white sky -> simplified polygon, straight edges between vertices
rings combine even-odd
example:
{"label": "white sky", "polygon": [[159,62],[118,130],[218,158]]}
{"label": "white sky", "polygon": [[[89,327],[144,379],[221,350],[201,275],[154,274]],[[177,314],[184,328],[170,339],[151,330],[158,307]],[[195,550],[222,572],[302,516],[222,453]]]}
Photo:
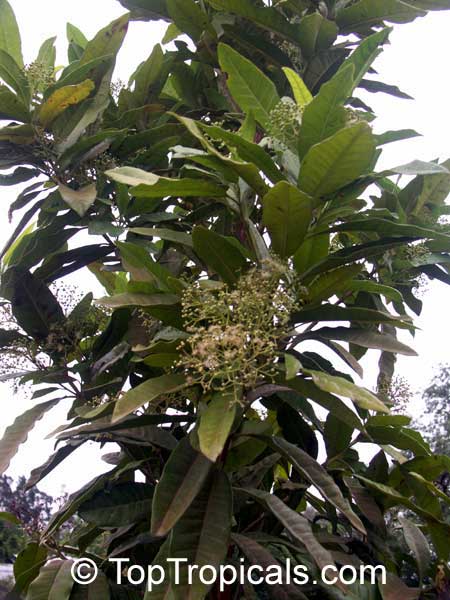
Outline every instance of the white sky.
{"label": "white sky", "polygon": [[[414,97],[414,101],[399,100],[382,94],[365,94],[364,98],[381,117],[374,122],[377,134],[392,129],[415,128],[423,137],[386,146],[380,167],[396,166],[414,159],[432,160],[438,157],[443,160],[450,156],[450,128],[448,114],[450,103],[450,82],[448,76],[448,59],[450,55],[450,11],[432,14],[411,24],[396,27],[391,37],[392,46],[387,48],[375,65],[382,81],[396,85]],[[90,38],[107,23],[125,12],[122,6],[113,0],[79,0],[75,2],[48,0],[33,2],[29,0],[10,0],[17,16],[22,33],[25,62],[30,63],[36,56],[43,39],[57,35],[58,62],[65,64],[65,28],[67,20],[76,25]],[[423,314],[416,324],[421,328],[412,344],[419,353],[419,358],[401,358],[399,362],[400,373],[408,379],[414,391],[420,391],[429,381],[435,366],[450,359],[450,353],[447,349],[450,337],[450,320],[447,316],[450,300],[450,288],[439,282],[430,285],[424,296],[425,306]],[[41,489],[57,495],[64,486],[69,492],[77,489],[87,481],[109,467],[98,459],[102,452],[93,443],[78,450],[39,485]],[[116,77],[126,81],[138,64],[149,55],[154,44],[160,41],[166,28],[164,23],[132,23],[124,46],[119,56]],[[43,463],[52,452],[54,442],[42,439],[64,419],[65,409],[57,408],[38,425],[11,464],[8,474],[15,476],[22,474],[28,475],[31,469]],[[0,435],[16,416],[30,407],[29,399],[14,396],[8,384],[0,384]],[[7,208],[20,190],[20,188],[1,188],[0,218],[3,225],[0,231],[0,248],[14,228],[7,221]],[[379,354],[372,352],[369,361],[365,361],[368,374],[366,385],[370,388]],[[82,288],[89,287],[86,281],[79,275],[76,283]],[[420,412],[420,403],[415,403],[414,410]]]}

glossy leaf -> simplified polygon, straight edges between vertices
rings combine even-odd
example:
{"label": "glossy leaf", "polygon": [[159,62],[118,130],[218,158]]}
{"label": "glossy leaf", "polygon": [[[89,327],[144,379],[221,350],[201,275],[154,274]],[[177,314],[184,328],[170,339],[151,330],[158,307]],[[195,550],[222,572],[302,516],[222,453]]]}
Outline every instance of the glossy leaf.
{"label": "glossy leaf", "polygon": [[204,412],[201,415],[198,431],[199,445],[200,450],[210,461],[215,462],[223,451],[235,419],[236,413],[236,401],[233,394],[216,394],[211,400]]}
{"label": "glossy leaf", "polygon": [[333,193],[359,177],[369,170],[373,160],[375,147],[375,142],[369,126],[365,122],[345,128],[324,141],[313,146],[306,155],[301,167],[299,179],[299,186],[301,190],[316,198]]}

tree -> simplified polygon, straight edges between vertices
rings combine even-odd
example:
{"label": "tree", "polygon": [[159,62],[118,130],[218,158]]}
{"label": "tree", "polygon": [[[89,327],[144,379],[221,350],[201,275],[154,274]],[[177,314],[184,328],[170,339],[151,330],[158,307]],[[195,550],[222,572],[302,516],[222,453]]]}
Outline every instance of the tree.
{"label": "tree", "polygon": [[[1,293],[15,320],[0,333],[5,357],[25,349],[32,359],[27,373],[12,371],[2,376],[34,384],[33,407],[8,428],[0,446],[0,470],[4,470],[35,422],[63,398],[72,398],[69,421],[58,430],[56,452],[30,476],[34,486],[86,441],[117,442],[121,452],[106,458],[113,468],[71,496],[17,567],[15,592],[32,600],[64,591],[64,598],[192,598],[446,598],[449,526],[441,509],[447,499],[433,483],[448,467],[449,457],[434,454],[407,417],[389,413],[390,391],[397,354],[411,355],[415,352],[397,338],[397,329],[414,332],[413,317],[423,307],[415,292],[420,276],[448,282],[449,226],[441,221],[450,187],[449,163],[416,161],[380,172],[375,165],[385,144],[416,136],[414,130],[373,133],[371,108],[358,99],[358,89],[403,96],[401,90],[372,78],[371,65],[389,39],[390,23],[407,23],[433,10],[450,8],[447,0],[332,1],[294,0],[267,3],[256,0],[122,0],[129,13],[109,24],[90,41],[73,25],[68,24],[68,66],[55,73],[53,40],[45,41],[34,64],[24,69],[17,24],[6,0],[2,1],[1,23],[7,33],[0,55],[0,114],[8,122],[0,132],[0,168],[16,170],[1,177],[3,184],[28,182],[9,212],[23,211],[20,222],[3,252]],[[279,569],[289,559],[311,573],[309,585],[232,583],[224,590],[197,577],[187,586],[188,565],[255,564]],[[174,40],[174,51],[157,46],[124,86],[113,82],[114,63],[131,19],[168,21],[164,43]],[[133,565],[167,566],[167,557],[187,558],[177,586],[172,575],[146,593],[143,585],[115,585],[110,557],[129,559]],[[91,292],[71,310],[63,310],[50,284],[87,266],[106,291],[94,304]],[[386,584],[325,585],[317,582],[323,565],[346,564],[384,565],[389,573]],[[69,560],[84,554],[91,541],[108,532],[108,544],[90,557],[101,567],[101,576],[91,588],[73,585]],[[358,360],[369,350],[381,351],[377,393],[354,383],[363,374]],[[385,524],[385,515],[396,505],[414,513],[419,521],[401,520],[407,551]],[[55,533],[75,514],[86,524],[72,534],[70,545],[55,542]],[[360,457],[360,449],[370,442],[380,449],[368,466]],[[403,582],[400,566],[411,562],[416,575]],[[319,458],[319,441],[326,449],[326,459]],[[403,188],[397,176],[412,176]],[[378,193],[368,198],[367,189],[374,184]],[[91,235],[88,245],[81,240],[81,231]],[[424,533],[433,541],[432,555]],[[192,47],[179,37],[188,34]]]}
{"label": "tree", "polygon": [[39,535],[45,528],[55,507],[55,500],[50,496],[36,489],[26,489],[26,478],[21,477],[15,486],[11,478],[3,475],[0,479],[0,562],[10,562],[25,548],[27,539],[39,539]]}

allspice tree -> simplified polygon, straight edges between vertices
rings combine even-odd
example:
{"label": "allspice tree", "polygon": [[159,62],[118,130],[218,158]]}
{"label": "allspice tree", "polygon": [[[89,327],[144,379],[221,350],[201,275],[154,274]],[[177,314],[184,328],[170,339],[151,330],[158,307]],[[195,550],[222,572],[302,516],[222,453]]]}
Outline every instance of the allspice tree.
{"label": "allspice tree", "polygon": [[[112,468],[74,494],[16,560],[14,599],[209,599],[274,598],[391,600],[448,597],[449,525],[442,510],[450,500],[434,482],[450,468],[448,456],[435,455],[407,417],[390,413],[390,389],[397,354],[415,355],[404,341],[422,307],[416,288],[422,276],[449,283],[450,226],[443,221],[450,184],[450,163],[416,161],[382,171],[376,166],[384,145],[416,135],[413,130],[374,132],[372,109],[358,97],[359,90],[404,96],[399,89],[373,77],[372,64],[388,41],[392,23],[408,23],[432,10],[450,9],[449,0],[282,0],[122,0],[126,13],[89,40],[75,26],[68,24],[68,65],[56,70],[53,38],[44,42],[34,63],[24,67],[19,31],[10,5],[0,1],[0,119],[1,185],[27,184],[9,210],[18,225],[2,253],[1,292],[6,319],[0,337],[7,378],[35,386],[30,409],[8,428],[0,445],[0,468],[3,472],[37,420],[64,399],[71,401],[67,419],[55,433],[55,453],[32,473],[28,486],[36,485],[86,441],[117,443],[118,452],[106,457]],[[284,579],[268,585],[243,582],[208,586],[197,574],[189,585],[188,566],[259,565],[267,569],[289,565],[306,567],[311,576],[304,586]],[[133,73],[127,86],[114,82],[114,63],[131,19],[166,21],[165,39]],[[90,269],[105,290],[102,298],[89,293],[75,306],[61,306],[53,284],[81,269]],[[386,581],[327,586],[319,581],[322,567],[383,565],[389,573]],[[165,567],[168,576],[157,586],[116,582],[113,558],[127,559],[132,565]],[[73,583],[72,561],[86,555],[97,564],[99,576],[89,587]],[[379,360],[378,390],[362,387],[360,359],[368,352]],[[56,533],[75,514],[84,521],[62,546]],[[185,558],[177,585],[167,558]],[[386,527],[386,517],[393,508],[400,511],[399,530]],[[366,444],[379,446],[369,465],[364,459]],[[28,359],[23,372],[13,368],[15,354]],[[91,545],[106,534],[106,543]]]}

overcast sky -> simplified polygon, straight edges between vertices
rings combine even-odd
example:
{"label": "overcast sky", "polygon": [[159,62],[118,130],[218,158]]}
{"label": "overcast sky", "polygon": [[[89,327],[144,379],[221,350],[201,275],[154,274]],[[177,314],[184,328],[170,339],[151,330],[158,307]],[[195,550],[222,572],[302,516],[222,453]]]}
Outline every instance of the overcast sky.
{"label": "overcast sky", "polygon": [[[417,158],[422,160],[447,159],[450,155],[450,130],[448,113],[450,104],[450,83],[448,75],[448,60],[450,56],[450,11],[432,14],[411,24],[396,26],[391,38],[391,43],[375,64],[381,81],[396,85],[414,97],[413,101],[400,100],[381,94],[361,94],[380,117],[373,123],[377,133],[392,129],[414,128],[424,137],[387,146],[379,166],[384,168],[401,164]],[[30,63],[34,59],[43,40],[56,34],[58,51],[57,64],[65,64],[66,41],[65,26],[68,21],[76,25],[90,38],[102,27],[125,11],[115,0],[79,0],[75,2],[48,0],[10,0],[17,16],[22,33],[25,62]],[[413,345],[419,354],[419,358],[402,358],[399,362],[399,372],[408,379],[414,391],[419,392],[428,382],[437,364],[449,360],[450,320],[447,315],[450,307],[450,287],[437,283],[429,286],[424,295],[425,309],[417,324],[420,328],[414,340],[405,340]],[[98,445],[92,444],[78,450],[56,470],[41,483],[40,488],[57,495],[63,486],[71,492],[108,467],[100,461]],[[139,62],[147,58],[153,46],[161,40],[166,27],[164,23],[132,23],[124,46],[120,53],[116,73],[117,78],[127,80]],[[65,409],[57,408],[39,424],[12,463],[8,475],[28,475],[31,469],[43,463],[52,451],[54,442],[42,439],[64,419]],[[8,385],[0,383],[0,437],[5,428],[16,416],[30,407],[30,400],[14,395]],[[0,248],[4,243],[14,227],[7,222],[7,209],[21,189],[2,188],[0,208]],[[366,362],[366,386],[371,387],[378,357],[373,351]],[[76,282],[84,290],[89,287],[90,281],[78,275]],[[416,403],[415,412],[421,411],[420,403]]]}

